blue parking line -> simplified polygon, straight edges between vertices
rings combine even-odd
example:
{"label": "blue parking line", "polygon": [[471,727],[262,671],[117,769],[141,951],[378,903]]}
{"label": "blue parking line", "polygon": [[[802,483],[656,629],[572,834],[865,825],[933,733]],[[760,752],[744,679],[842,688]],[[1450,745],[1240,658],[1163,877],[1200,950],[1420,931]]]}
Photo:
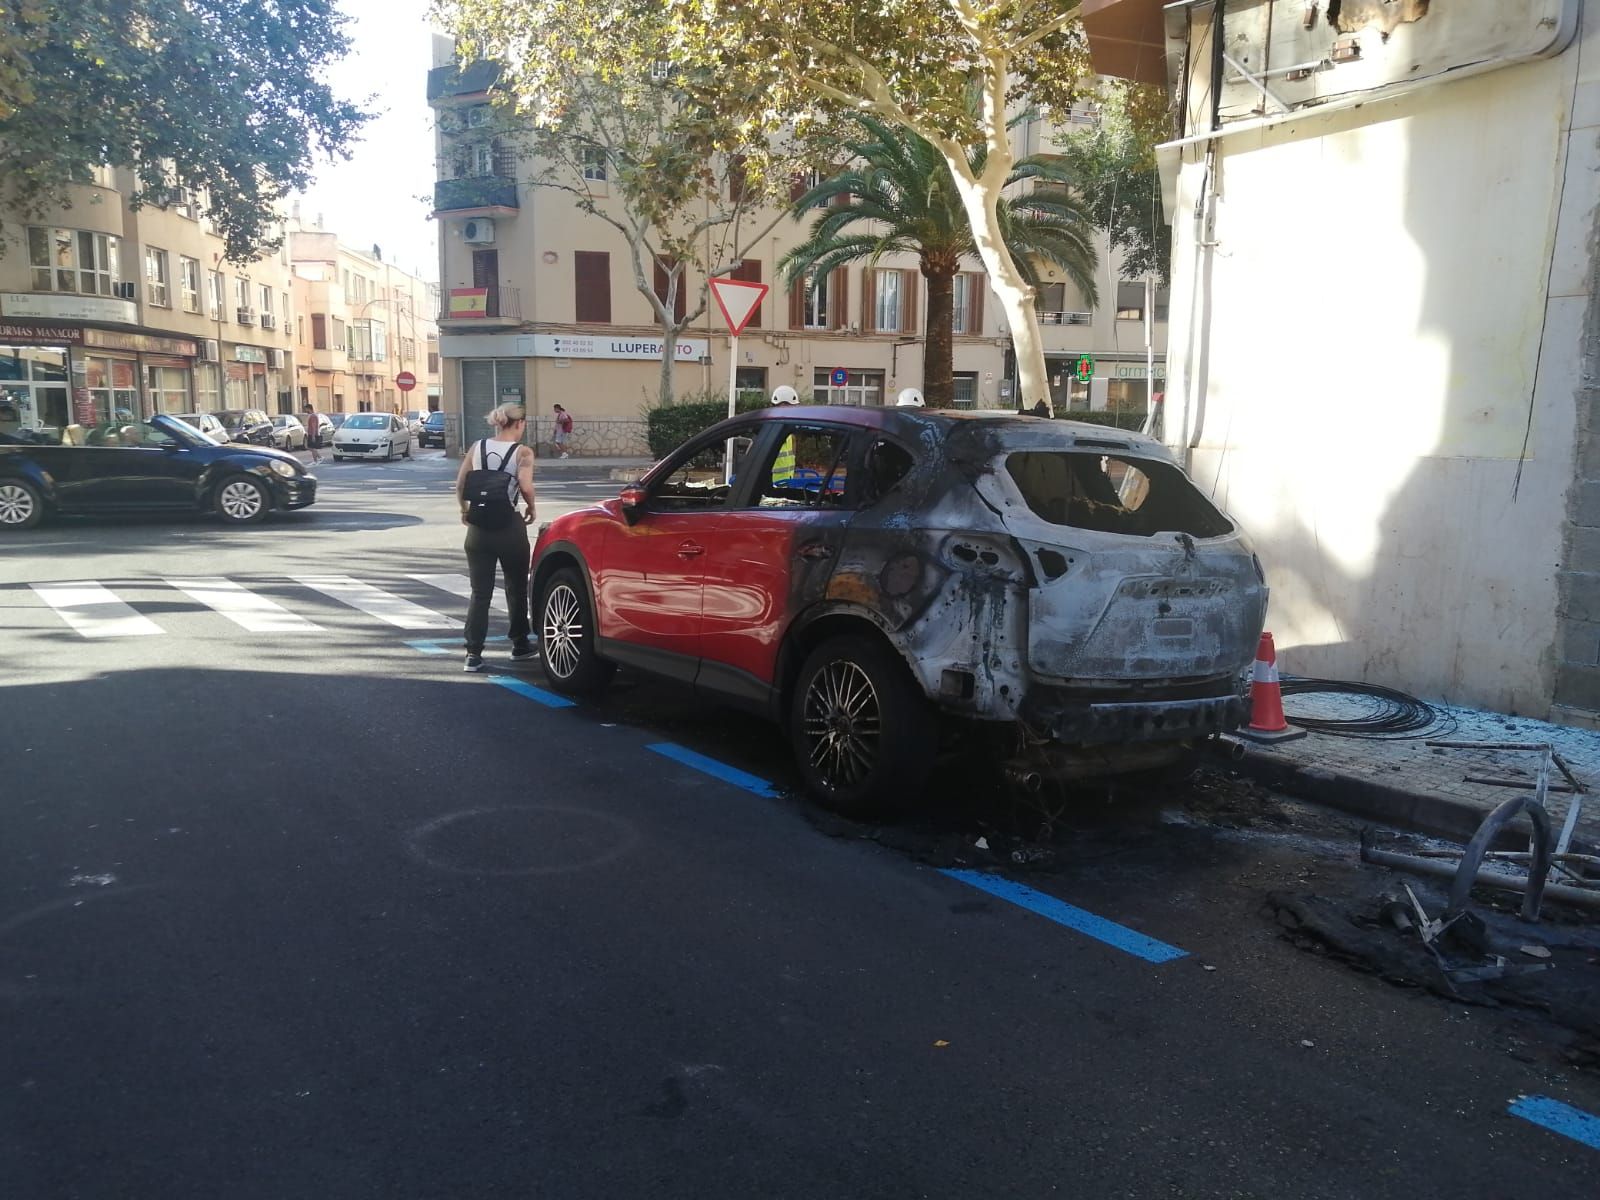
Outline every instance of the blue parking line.
{"label": "blue parking line", "polygon": [[1557,1100],[1543,1096],[1521,1096],[1509,1105],[1510,1113],[1594,1149],[1600,1150],[1600,1118]]}
{"label": "blue parking line", "polygon": [[769,782],[723,763],[672,743],[650,744],[647,749],[720,780],[764,798],[777,798],[780,794]]}
{"label": "blue parking line", "polygon": [[510,676],[491,674],[488,679],[493,683],[550,708],[566,708],[575,706],[575,702],[571,700],[527,683],[522,680]]}
{"label": "blue parking line", "polygon": [[444,655],[450,652],[437,641],[421,640],[405,641],[403,645],[426,654]]}
{"label": "blue parking line", "polygon": [[997,875],[971,870],[941,868],[941,873],[1038,914],[1069,928],[1151,963],[1162,963],[1187,956],[1187,952],[1021,884]]}

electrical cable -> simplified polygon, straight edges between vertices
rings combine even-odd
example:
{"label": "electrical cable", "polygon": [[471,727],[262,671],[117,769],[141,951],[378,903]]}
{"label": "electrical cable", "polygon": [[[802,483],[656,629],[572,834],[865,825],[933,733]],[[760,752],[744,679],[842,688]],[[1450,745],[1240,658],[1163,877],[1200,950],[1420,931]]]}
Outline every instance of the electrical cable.
{"label": "electrical cable", "polygon": [[1323,694],[1361,698],[1371,702],[1371,709],[1359,716],[1344,718],[1305,716],[1286,711],[1285,720],[1309,731],[1336,736],[1373,740],[1404,740],[1450,733],[1457,727],[1455,718],[1408,694],[1378,685],[1301,677],[1286,677],[1280,682],[1283,697]]}

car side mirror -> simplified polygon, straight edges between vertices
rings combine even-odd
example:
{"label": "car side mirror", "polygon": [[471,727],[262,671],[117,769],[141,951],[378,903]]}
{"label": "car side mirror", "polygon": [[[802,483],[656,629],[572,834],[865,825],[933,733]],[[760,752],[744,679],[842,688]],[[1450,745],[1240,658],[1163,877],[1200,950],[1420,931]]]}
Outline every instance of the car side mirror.
{"label": "car side mirror", "polygon": [[623,489],[619,496],[621,510],[626,520],[631,524],[636,523],[644,513],[644,507],[647,497],[646,489],[636,485],[632,485]]}

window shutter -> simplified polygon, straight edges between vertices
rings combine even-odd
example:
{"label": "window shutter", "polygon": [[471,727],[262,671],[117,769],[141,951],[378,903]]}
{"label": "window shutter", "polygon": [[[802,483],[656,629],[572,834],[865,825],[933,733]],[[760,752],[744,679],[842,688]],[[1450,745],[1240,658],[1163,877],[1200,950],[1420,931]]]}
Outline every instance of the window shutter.
{"label": "window shutter", "polygon": [[804,327],[804,299],[805,279],[803,275],[791,285],[789,292],[789,328],[794,329],[800,329]]}
{"label": "window shutter", "polygon": [[918,286],[920,278],[920,271],[915,269],[902,270],[902,298],[900,331],[906,333],[918,333]]}
{"label": "window shutter", "polygon": [[810,187],[804,174],[796,174],[791,177],[789,197],[791,203],[798,201]]}
{"label": "window shutter", "polygon": [[967,274],[968,300],[968,327],[965,332],[975,335],[981,335],[983,328],[983,315],[984,297],[987,290],[987,275],[982,273]]}
{"label": "window shutter", "polygon": [[876,271],[870,268],[863,271],[861,331],[867,333],[876,332],[875,308],[876,296]]}
{"label": "window shutter", "polygon": [[574,255],[576,320],[580,322],[609,323],[611,319],[609,252],[575,251]]}
{"label": "window shutter", "polygon": [[[758,260],[744,259],[730,277],[737,281],[759,284],[762,280],[762,263]],[[757,304],[747,323],[747,328],[760,328],[762,324],[761,310],[765,300],[765,296],[762,302]]]}
{"label": "window shutter", "polygon": [[847,268],[836,268],[832,274],[830,285],[831,294],[829,298],[833,316],[830,324],[833,329],[846,328],[849,324],[848,318],[849,308],[849,278]]}
{"label": "window shutter", "polygon": [[313,349],[327,349],[327,332],[326,327],[327,319],[325,314],[317,313],[312,315],[312,329]]}
{"label": "window shutter", "polygon": [[730,157],[728,173],[729,202],[736,205],[744,201],[748,188],[748,183],[746,165],[747,159],[744,154],[736,153]]}

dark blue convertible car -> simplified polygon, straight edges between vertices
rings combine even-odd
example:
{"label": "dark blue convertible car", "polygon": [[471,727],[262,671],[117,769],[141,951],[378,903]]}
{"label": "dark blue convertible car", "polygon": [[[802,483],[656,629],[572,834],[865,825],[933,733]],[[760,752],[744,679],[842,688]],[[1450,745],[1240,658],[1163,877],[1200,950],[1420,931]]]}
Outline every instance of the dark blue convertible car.
{"label": "dark blue convertible car", "polygon": [[158,415],[147,420],[91,428],[69,427],[69,438],[61,443],[30,440],[27,434],[0,434],[0,531],[26,530],[51,513],[129,512],[165,509],[210,511],[229,524],[259,522],[271,509],[292,510],[314,503],[317,481],[295,457],[273,449],[220,443],[172,416]]}

